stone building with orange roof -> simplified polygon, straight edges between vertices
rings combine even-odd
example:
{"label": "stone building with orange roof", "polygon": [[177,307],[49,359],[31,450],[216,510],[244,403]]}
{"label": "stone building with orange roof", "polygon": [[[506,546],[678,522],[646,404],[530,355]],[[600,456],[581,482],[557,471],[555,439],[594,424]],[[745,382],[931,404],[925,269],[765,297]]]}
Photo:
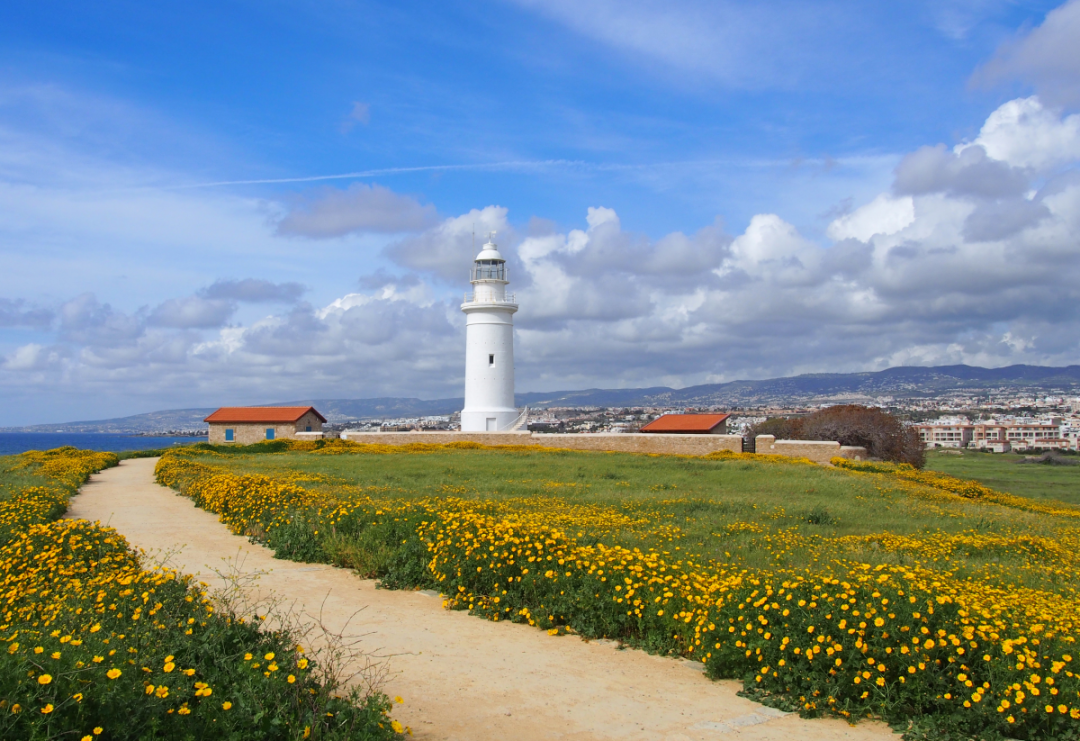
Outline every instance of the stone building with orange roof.
{"label": "stone building with orange roof", "polygon": [[715,434],[722,435],[727,434],[727,421],[730,416],[729,414],[666,414],[641,427],[639,433],[685,434]]}
{"label": "stone building with orange roof", "polygon": [[203,420],[209,425],[209,443],[216,444],[231,443],[250,444],[267,440],[284,439],[318,439],[323,436],[322,425],[328,420],[313,407],[222,407]]}

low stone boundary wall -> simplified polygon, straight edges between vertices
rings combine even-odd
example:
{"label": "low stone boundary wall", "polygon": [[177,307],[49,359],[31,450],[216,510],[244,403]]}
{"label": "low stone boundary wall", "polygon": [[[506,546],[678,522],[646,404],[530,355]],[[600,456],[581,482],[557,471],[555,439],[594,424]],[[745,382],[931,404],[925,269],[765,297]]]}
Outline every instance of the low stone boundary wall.
{"label": "low stone boundary wall", "polygon": [[[467,441],[490,445],[524,445],[545,448],[561,448],[590,451],[688,455],[698,456],[721,451],[742,452],[742,438],[736,435],[624,433],[581,434],[577,433],[493,432],[475,432],[469,433],[447,431],[439,432],[342,432],[344,438],[357,443],[396,445],[415,443],[442,444]],[[822,465],[828,465],[833,457],[840,457],[855,460],[867,460],[868,454],[864,447],[843,446],[834,441],[777,440],[772,435],[760,435],[755,438],[757,453],[806,458]]]}
{"label": "low stone boundary wall", "polygon": [[622,433],[578,434],[574,433],[486,432],[465,433],[464,432],[345,432],[342,437],[357,443],[402,445],[416,442],[438,444],[467,441],[490,445],[527,445],[539,447],[610,452],[693,455],[703,455],[724,450],[742,452],[742,438],[734,435]]}
{"label": "low stone boundary wall", "polygon": [[351,432],[347,431],[342,434],[343,439],[365,444],[402,445],[413,443],[442,444],[467,441],[480,443],[486,445],[530,445],[533,434],[529,431],[517,432],[484,432],[466,433],[451,431],[367,432]]}
{"label": "low stone boundary wall", "polygon": [[839,457],[855,460],[866,460],[868,456],[866,449],[858,446],[841,446],[839,442],[831,441],[777,440],[771,435],[760,435],[755,438],[756,453],[808,458],[816,463],[828,465],[833,457]]}
{"label": "low stone boundary wall", "polygon": [[725,450],[735,452],[742,452],[742,437],[734,435],[634,433],[608,433],[586,434],[562,433],[535,433],[532,442],[543,447],[566,448],[581,450],[661,454],[704,455]]}

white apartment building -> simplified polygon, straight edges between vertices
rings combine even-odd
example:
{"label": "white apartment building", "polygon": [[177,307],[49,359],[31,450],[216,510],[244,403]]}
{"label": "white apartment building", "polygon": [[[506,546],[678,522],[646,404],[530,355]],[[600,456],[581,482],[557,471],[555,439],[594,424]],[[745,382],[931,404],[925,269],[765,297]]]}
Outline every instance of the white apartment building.
{"label": "white apartment building", "polygon": [[999,453],[1011,449],[1041,448],[1077,449],[1077,437],[1075,433],[1071,438],[1065,433],[1068,429],[1061,418],[1041,419],[1023,419],[1004,421],[992,420],[974,423],[964,418],[944,418],[933,422],[915,426],[925,447],[989,449]]}

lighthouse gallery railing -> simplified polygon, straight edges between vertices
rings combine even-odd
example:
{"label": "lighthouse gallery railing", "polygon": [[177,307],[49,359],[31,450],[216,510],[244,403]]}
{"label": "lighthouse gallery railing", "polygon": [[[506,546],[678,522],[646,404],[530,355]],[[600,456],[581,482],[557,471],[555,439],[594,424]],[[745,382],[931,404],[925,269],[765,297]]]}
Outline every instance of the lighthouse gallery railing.
{"label": "lighthouse gallery railing", "polygon": [[476,297],[476,292],[472,293],[465,293],[463,299],[463,303],[475,303],[508,304],[516,304],[516,294],[509,294],[502,298],[486,297],[478,300]]}

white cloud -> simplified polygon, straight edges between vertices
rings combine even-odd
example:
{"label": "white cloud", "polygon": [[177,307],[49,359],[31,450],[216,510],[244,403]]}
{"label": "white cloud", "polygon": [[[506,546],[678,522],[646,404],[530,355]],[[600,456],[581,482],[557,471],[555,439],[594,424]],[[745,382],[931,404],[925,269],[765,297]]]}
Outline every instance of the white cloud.
{"label": "white cloud", "polygon": [[[861,197],[852,212],[832,220],[826,238],[799,229],[790,214],[757,213],[744,229],[728,234],[721,220],[654,238],[627,228],[628,214],[594,201],[578,226],[532,225],[518,235],[506,207],[491,205],[438,221],[395,241],[334,240],[313,248],[291,239],[274,239],[256,200],[136,191],[110,193],[0,183],[0,234],[11,247],[4,256],[18,266],[23,244],[51,246],[58,239],[50,227],[66,217],[76,232],[106,243],[114,236],[130,250],[100,272],[114,274],[146,262],[145,251],[161,255],[161,279],[145,292],[139,278],[106,290],[87,267],[95,293],[79,293],[51,276],[82,273],[77,251],[61,252],[45,273],[59,299],[19,300],[6,284],[0,322],[10,326],[0,384],[8,398],[109,399],[150,409],[171,405],[254,403],[319,396],[460,395],[464,320],[458,307],[474,254],[491,229],[511,265],[511,286],[519,297],[517,369],[520,389],[682,384],[818,370],[856,370],[902,362],[1068,363],[1080,360],[1080,178],[1069,168],[1080,160],[1071,143],[1075,122],[1028,98],[1006,104],[989,116],[978,139],[959,148],[923,147],[900,161],[892,190]],[[314,273],[336,275],[311,291],[311,304],[300,301]],[[313,219],[327,203],[314,199],[297,212]],[[255,259],[264,278],[232,279],[220,275],[247,275]],[[357,280],[343,265],[364,265],[368,274]],[[145,298],[173,282],[187,287]],[[335,191],[334,197],[350,204],[350,191]],[[221,256],[237,241],[232,263]],[[387,191],[392,204],[406,197]]]}
{"label": "white cloud", "polygon": [[1080,46],[1076,43],[1080,35],[1080,0],[1070,0],[1059,7],[1049,12],[1041,25],[1002,45],[993,58],[979,69],[973,77],[973,82],[980,85],[989,85],[1010,80],[1021,80],[1034,86],[1043,98],[1056,104],[1073,105],[1080,103]]}
{"label": "white cloud", "polygon": [[961,156],[970,147],[982,146],[990,157],[1016,167],[1044,170],[1080,160],[1080,113],[1064,117],[1044,107],[1035,96],[1006,102],[990,115],[972,144],[960,147]]}
{"label": "white cloud", "polygon": [[52,323],[54,316],[54,312],[44,307],[29,307],[26,301],[0,298],[0,327],[27,327],[41,329],[48,328]]}
{"label": "white cloud", "polygon": [[851,213],[838,218],[831,222],[827,230],[828,237],[836,241],[847,239],[855,239],[866,243],[877,234],[890,235],[902,230],[911,224],[915,218],[913,199],[908,196],[896,198],[888,194],[881,194],[868,204]]}
{"label": "white cloud", "polygon": [[250,303],[291,303],[297,301],[307,289],[298,282],[288,282],[276,283],[265,279],[238,279],[218,280],[200,291],[199,295],[205,298],[215,300],[231,300]]}
{"label": "white cloud", "polygon": [[3,359],[3,368],[12,371],[22,372],[43,370],[59,363],[61,354],[54,350],[35,343],[29,343],[18,348],[8,356]]}
{"label": "white cloud", "polygon": [[510,246],[514,239],[514,233],[507,220],[508,209],[498,206],[488,206],[482,209],[474,209],[463,215],[446,219],[437,225],[418,235],[404,239],[387,246],[384,250],[384,255],[403,267],[434,274],[446,280],[460,282],[467,277],[470,264],[491,231],[497,231],[497,242],[501,248]]}
{"label": "white cloud", "polygon": [[224,324],[236,310],[236,304],[228,300],[208,299],[198,296],[193,296],[180,299],[169,299],[153,309],[148,316],[148,323],[152,325],[175,328],[215,328]]}
{"label": "white cloud", "polygon": [[823,255],[823,250],[800,235],[795,227],[773,214],[761,214],[752,218],[745,232],[734,240],[731,246],[731,258],[716,272],[722,276],[735,273],[745,275],[754,279],[783,284],[800,284],[813,279]]}
{"label": "white cloud", "polygon": [[979,197],[1002,197],[1024,193],[1028,188],[1029,179],[1026,173],[1013,167],[1007,163],[990,157],[981,143],[969,146],[958,147],[956,151],[947,151],[943,145],[922,147],[904,157],[896,168],[894,191],[900,194],[914,195],[943,192],[953,195]]}
{"label": "white cloud", "polygon": [[318,189],[313,195],[294,198],[289,204],[289,210],[277,223],[277,234],[323,239],[340,237],[354,233],[395,233],[419,231],[435,221],[436,213],[434,206],[421,204],[413,197],[395,193],[388,188],[375,184],[356,183],[343,190],[329,187]]}

